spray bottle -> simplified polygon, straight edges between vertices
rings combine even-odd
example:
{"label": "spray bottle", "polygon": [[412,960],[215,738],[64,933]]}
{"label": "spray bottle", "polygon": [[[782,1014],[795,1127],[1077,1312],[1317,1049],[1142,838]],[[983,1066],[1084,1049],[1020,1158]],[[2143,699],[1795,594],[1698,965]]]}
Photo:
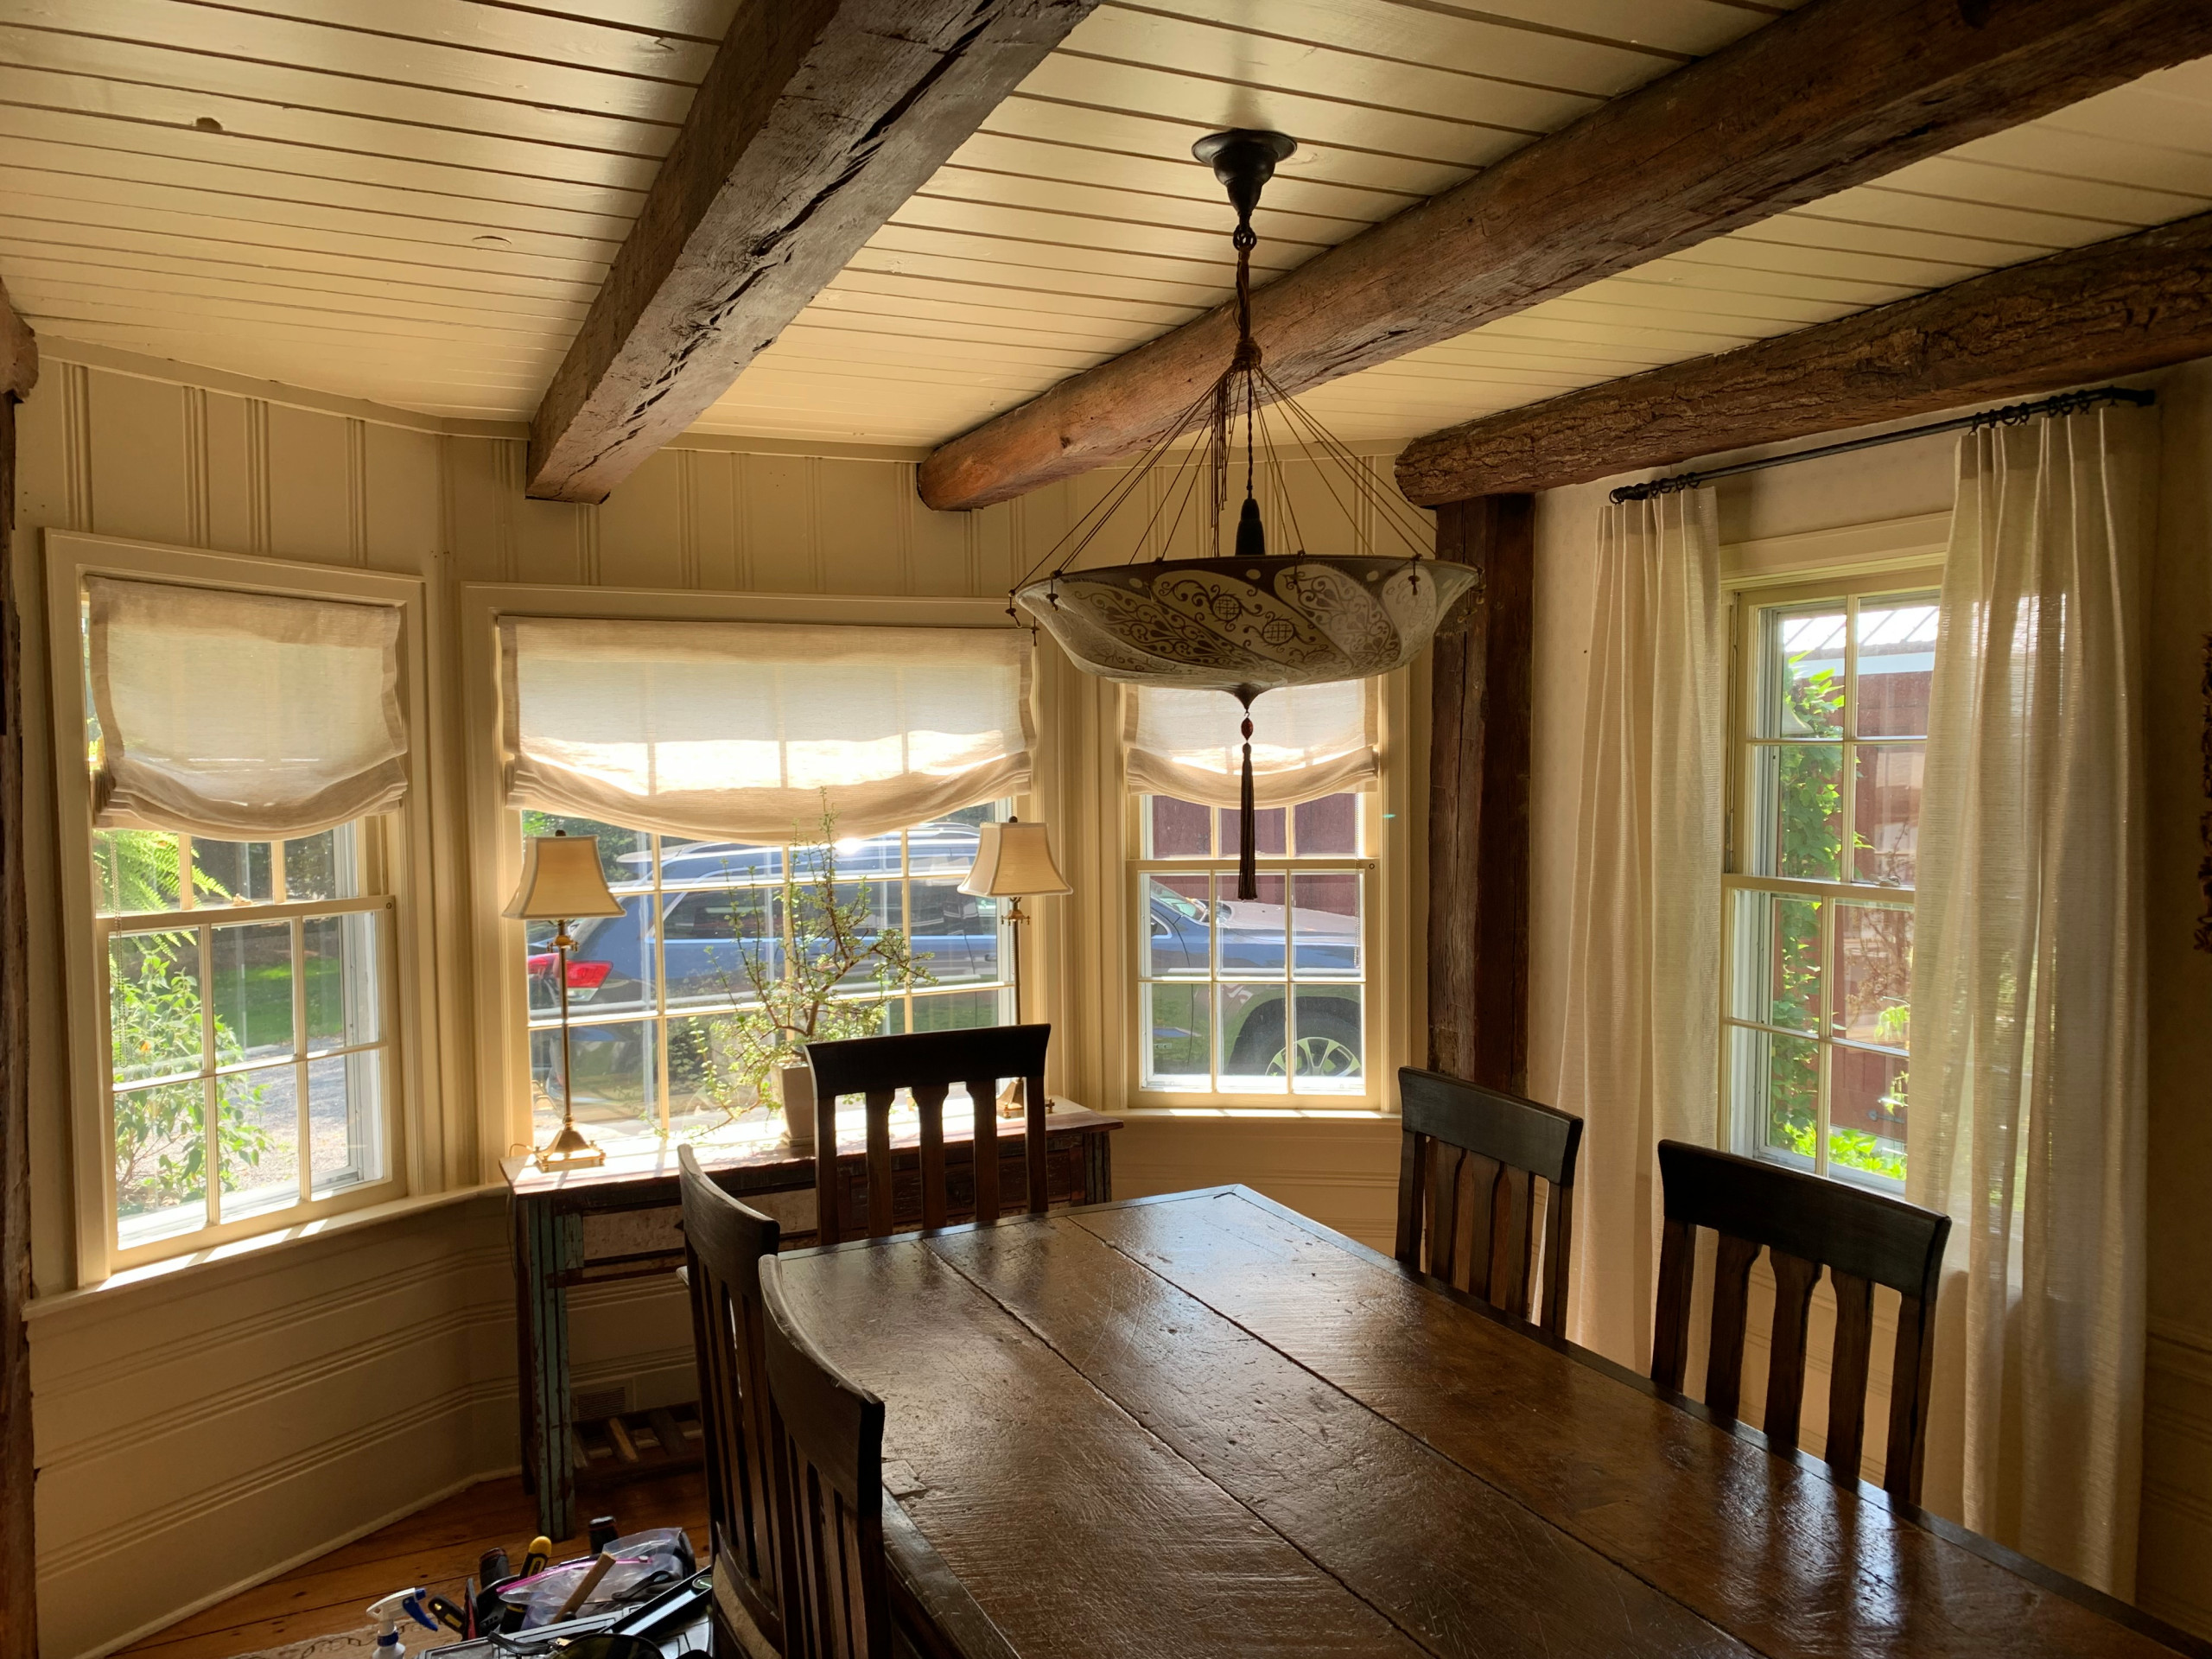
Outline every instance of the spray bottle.
{"label": "spray bottle", "polygon": [[405,1649],[399,1635],[401,1624],[410,1618],[434,1631],[440,1627],[424,1606],[429,1594],[427,1587],[416,1587],[394,1592],[367,1607],[368,1617],[380,1626],[374,1649],[375,1659],[404,1659]]}

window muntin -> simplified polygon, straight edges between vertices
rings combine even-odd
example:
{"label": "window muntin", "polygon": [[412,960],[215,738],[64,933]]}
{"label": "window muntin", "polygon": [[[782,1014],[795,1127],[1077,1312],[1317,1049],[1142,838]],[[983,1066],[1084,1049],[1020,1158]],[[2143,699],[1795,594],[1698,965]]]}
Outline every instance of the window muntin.
{"label": "window muntin", "polygon": [[1726,880],[1722,1077],[1730,1121],[1747,1150],[1819,1172],[1894,1187],[1904,1179],[1910,1039],[1909,991],[1916,857],[1928,705],[1936,631],[1936,594],[1918,590],[1837,594],[1744,607],[1731,873]]}
{"label": "window muntin", "polygon": [[393,908],[376,874],[376,821],[364,820],[289,842],[229,842],[143,830],[94,830],[95,936],[110,1063],[105,1131],[114,1182],[113,1246],[121,1252],[188,1243],[193,1236],[247,1220],[280,1226],[391,1179],[394,1028],[388,979]]}
{"label": "window muntin", "polygon": [[[603,873],[624,914],[573,922],[569,970],[571,1060],[575,1118],[601,1133],[698,1136],[776,1107],[730,1081],[716,1065],[719,1023],[757,1001],[745,976],[743,949],[778,950],[790,937],[782,893],[787,859],[801,883],[819,871],[819,849],[690,840],[531,810],[523,813],[524,834],[596,835]],[[880,1029],[887,1034],[997,1025],[1013,1018],[1011,959],[1004,906],[957,891],[975,859],[977,823],[1004,819],[1011,804],[1002,801],[963,809],[921,826],[836,843],[839,902],[866,895],[872,929],[901,928],[933,982],[890,994]],[[540,1141],[561,1122],[560,1020],[552,922],[527,923],[524,946],[533,1132]],[[841,983],[842,994],[873,1001],[879,987],[859,969]]]}
{"label": "window muntin", "polygon": [[1255,813],[1259,896],[1248,903],[1234,897],[1241,813],[1157,795],[1137,797],[1140,855],[1133,868],[1140,1088],[1166,1094],[1274,1096],[1323,1102],[1366,1098],[1370,1092],[1372,861],[1362,856],[1369,836],[1365,796],[1348,791]]}

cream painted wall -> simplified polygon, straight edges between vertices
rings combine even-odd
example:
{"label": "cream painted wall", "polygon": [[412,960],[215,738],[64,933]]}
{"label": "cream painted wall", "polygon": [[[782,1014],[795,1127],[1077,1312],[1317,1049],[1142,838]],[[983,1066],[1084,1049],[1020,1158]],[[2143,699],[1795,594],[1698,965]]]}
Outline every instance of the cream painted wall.
{"label": "cream painted wall", "polygon": [[[417,776],[434,798],[433,901],[446,1023],[429,1041],[449,1155],[405,1203],[306,1237],[226,1250],[219,1258],[76,1288],[60,991],[51,979],[33,982],[34,1370],[42,1649],[53,1659],[100,1653],[515,1461],[512,1295],[503,1190],[485,1185],[503,1147],[503,1115],[474,1091],[465,927],[472,862],[462,830],[461,732],[448,713]],[[18,598],[25,621],[32,960],[57,962],[59,915],[38,531],[48,527],[408,574],[429,583],[433,703],[450,712],[460,665],[451,616],[460,583],[508,581],[832,594],[1001,594],[1020,561],[1048,547],[1108,480],[1096,477],[973,515],[934,515],[918,504],[912,454],[874,448],[827,455],[709,438],[662,453],[598,508],[523,499],[520,429],[450,422],[49,339],[40,389],[21,410]],[[1080,893],[1046,906],[1040,980],[1064,1092],[1108,1107],[1118,1103],[1122,1062],[1110,1025],[1084,1012],[1120,1006],[1120,815],[1104,809],[1111,763],[1101,751],[1115,693],[1046,654],[1039,791]],[[1117,1190],[1128,1195],[1241,1179],[1371,1242],[1389,1242],[1395,1126],[1382,1119],[1133,1120],[1117,1147]],[[620,1384],[642,1406],[694,1393],[686,1307],[672,1281],[594,1288],[572,1297],[573,1376],[580,1390]]]}
{"label": "cream painted wall", "polygon": [[[2146,1609],[2201,1633],[2212,1634],[2212,1242],[2202,1216],[2212,1182],[2212,958],[2190,948],[2190,926],[2197,912],[2201,652],[2212,625],[2212,359],[2132,381],[2160,390],[2163,499],[2145,634],[2146,753],[2150,762],[2146,936],[2150,963],[2151,1184],[2148,1217],[2150,1269],[2144,1491],[2138,1599]],[[1597,516],[1609,488],[1649,474],[1631,474],[1542,495],[1537,512],[1535,734],[1532,788],[1531,1091],[1541,1100],[1556,1094],[1571,898]],[[1817,568],[1895,545],[1941,542],[1953,494],[1954,438],[1938,436],[1747,475],[1717,485],[1726,580],[1754,565]],[[1956,1514],[1957,1484],[1937,1479],[1946,1445],[1956,1446],[1963,1405],[1955,1369],[1944,1357],[1957,1332],[1939,1333],[1937,1419],[1931,1435],[1929,1507]],[[1764,1353],[1756,1333],[1746,1366],[1747,1413],[1764,1395]],[[1807,1441],[1817,1446],[1826,1392],[1808,1388]],[[1825,1372],[1825,1307],[1815,1313],[1814,1371]],[[1719,465],[1768,452],[1749,449],[1692,464]],[[1754,1306],[1754,1333],[1764,1332],[1766,1306]]]}

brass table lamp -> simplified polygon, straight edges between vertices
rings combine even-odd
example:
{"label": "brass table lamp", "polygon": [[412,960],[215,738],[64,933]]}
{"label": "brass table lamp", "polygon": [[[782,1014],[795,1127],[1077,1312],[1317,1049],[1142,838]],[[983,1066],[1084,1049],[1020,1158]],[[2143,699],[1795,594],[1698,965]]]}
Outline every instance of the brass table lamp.
{"label": "brass table lamp", "polygon": [[595,836],[573,836],[558,830],[554,836],[527,838],[524,866],[515,894],[503,912],[505,917],[527,920],[554,920],[561,1017],[561,1068],[563,1124],[550,1143],[533,1154],[537,1167],[548,1171],[593,1166],[604,1161],[605,1151],[590,1144],[573,1122],[569,994],[569,954],[575,944],[568,929],[570,919],[622,915],[625,908],[609,890],[601,870]]}
{"label": "brass table lamp", "polygon": [[[1024,897],[1064,894],[1073,891],[1053,861],[1045,824],[1012,819],[980,824],[978,853],[969,873],[958,887],[963,894],[1010,899],[1009,918],[1013,925],[1013,975],[1015,1025],[1022,1022],[1021,938],[1030,918],[1020,904]],[[1014,1110],[1020,1100],[1020,1083],[1016,1079],[1001,1099],[1001,1111]]]}

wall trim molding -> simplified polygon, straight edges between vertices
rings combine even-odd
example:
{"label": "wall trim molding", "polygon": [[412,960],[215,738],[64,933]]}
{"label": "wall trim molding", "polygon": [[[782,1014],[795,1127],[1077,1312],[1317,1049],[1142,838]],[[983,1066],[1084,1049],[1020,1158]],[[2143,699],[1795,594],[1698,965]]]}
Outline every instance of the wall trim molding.
{"label": "wall trim molding", "polygon": [[[92,342],[41,336],[40,353],[48,363],[70,365],[227,395],[434,435],[528,442],[529,423],[442,416],[261,378],[208,366],[155,357]],[[664,449],[821,457],[919,465],[935,446],[780,437],[691,429],[663,445]],[[1402,440],[1355,442],[1346,446],[1356,455],[1389,460],[1402,448]]]}
{"label": "wall trim molding", "polygon": [[505,1195],[504,1183],[482,1185],[410,1197],[350,1211],[125,1270],[92,1284],[35,1298],[25,1312],[32,1322],[70,1313],[101,1316],[135,1313],[140,1298],[128,1294],[155,1284],[175,1294],[187,1288],[182,1281],[207,1281],[190,1284],[190,1290],[211,1289],[219,1280],[229,1280],[229,1288],[244,1281],[299,1265],[309,1246],[342,1241],[349,1249],[366,1248],[372,1240],[348,1236],[363,1228],[476,1199]]}
{"label": "wall trim molding", "polygon": [[[385,1441],[406,1439],[442,1418],[469,1413],[512,1396],[513,1381],[503,1376],[461,1383],[428,1399],[364,1423],[349,1433],[316,1441],[313,1445],[152,1510],[135,1514],[95,1533],[58,1544],[49,1535],[41,1539],[41,1579],[62,1576],[49,1567],[65,1557],[74,1567],[108,1559],[140,1544],[149,1534],[167,1530],[274,1485],[304,1476]],[[189,1614],[171,1614],[171,1623]]]}

